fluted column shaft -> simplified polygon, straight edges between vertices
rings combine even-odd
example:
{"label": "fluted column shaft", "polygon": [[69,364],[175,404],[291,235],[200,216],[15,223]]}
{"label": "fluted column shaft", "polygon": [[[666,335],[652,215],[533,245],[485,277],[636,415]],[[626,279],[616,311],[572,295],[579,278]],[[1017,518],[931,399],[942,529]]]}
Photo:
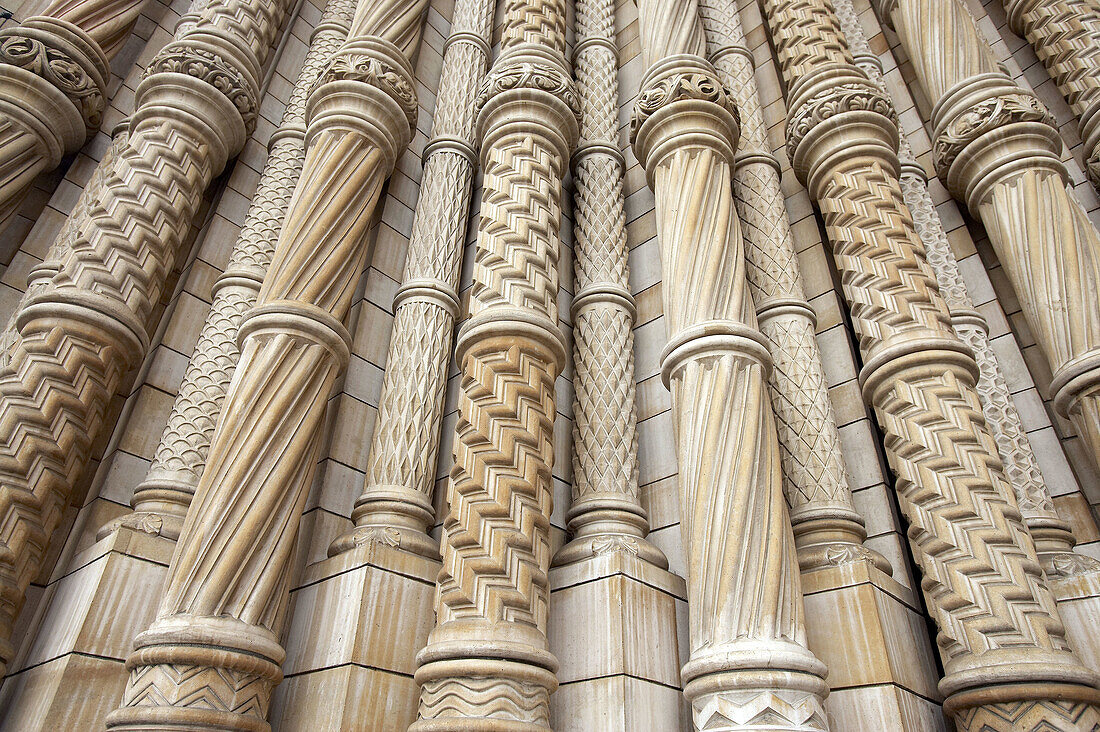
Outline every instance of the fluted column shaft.
{"label": "fluted column shaft", "polygon": [[548,649],[546,634],[550,560],[549,530],[552,496],[554,382],[566,359],[564,339],[557,325],[562,178],[577,135],[577,99],[565,60],[565,0],[506,0],[500,54],[480,93],[478,122],[484,183],[470,297],[470,317],[460,331],[455,351],[463,375],[455,440],[455,462],[448,490],[450,509],[445,519],[436,624],[418,658],[417,682],[422,686],[419,719],[410,730],[536,730],[548,729],[549,696],[556,687],[556,661]]}
{"label": "fluted column shaft", "polygon": [[491,0],[459,0],[455,6],[450,35],[443,52],[443,63],[434,112],[432,136],[424,151],[424,168],[402,283],[394,301],[394,320],[375,430],[371,442],[364,489],[352,513],[355,529],[333,542],[330,555],[375,541],[437,559],[440,547],[426,532],[435,519],[432,501],[448,368],[450,362],[454,327],[459,305],[458,291],[476,158],[475,122],[477,93],[488,66],[495,2]]}
{"label": "fluted column shaft", "polygon": [[649,529],[647,516],[640,504],[637,477],[637,425],[633,327],[636,309],[629,285],[623,180],[624,158],[619,149],[618,118],[618,67],[613,0],[579,0],[576,4],[574,67],[581,107],[579,145],[572,158],[574,177],[574,271],[576,290],[572,305],[574,353],[573,456],[572,503],[566,515],[573,540],[555,555],[554,565],[568,564],[600,553],[618,550],[633,554],[663,569],[669,565],[662,552],[645,539]]}
{"label": "fluted column shaft", "polygon": [[1016,34],[1026,38],[1077,118],[1083,143],[1087,172],[1094,185],[1100,187],[1100,6],[1089,0],[1003,0],[1009,25]]}
{"label": "fluted column shaft", "polygon": [[922,589],[939,630],[938,642],[946,673],[940,689],[961,730],[1072,729],[1098,722],[1096,675],[1084,669],[1067,649],[1062,627],[1010,487],[1005,483],[995,445],[983,418],[976,386],[978,369],[971,351],[951,330],[949,310],[938,290],[898,182],[898,134],[891,103],[854,63],[829,0],[768,0],[765,11],[788,90],[788,146],[795,170],[821,208],[865,363],[860,377],[864,395],[878,414],[915,558],[923,573]]}
{"label": "fluted column shaft", "polygon": [[1100,465],[1100,305],[1094,295],[1100,288],[1100,236],[1068,185],[1068,178],[1060,157],[1062,142],[1054,122],[1039,100],[1003,73],[968,12],[955,0],[892,0],[878,8],[881,17],[895,26],[902,44],[912,61],[919,81],[933,105],[933,154],[937,170],[949,189],[983,224],[1019,300],[1030,328],[1054,375],[1049,389],[1057,411],[1072,420],[1094,460]]}
{"label": "fluted column shaft", "polygon": [[834,414],[815,333],[816,317],[804,294],[802,279],[780,182],[781,165],[770,151],[756,83],[752,53],[747,47],[735,3],[730,0],[701,0],[700,7],[708,41],[708,52],[719,77],[734,98],[740,114],[741,130],[734,170],[734,195],[744,234],[747,280],[761,331],[766,338],[773,365],[768,384],[779,433],[785,492],[802,570],[864,558],[888,574],[892,571],[885,558],[862,545],[866,535],[863,520],[854,507]]}
{"label": "fluted column shaft", "polygon": [[255,121],[259,70],[285,11],[286,0],[256,0],[250,3],[211,3],[195,24],[176,36],[154,59],[139,86],[127,144],[109,161],[102,185],[89,186],[76,210],[70,247],[58,247],[60,258],[48,282],[20,308],[15,320],[20,333],[10,349],[10,361],[0,373],[0,659],[10,658],[10,625],[46,550],[46,543],[104,425],[108,403],[123,375],[146,355],[151,315],[206,186],[243,145]]}
{"label": "fluted column shaft", "polygon": [[664,310],[670,339],[662,354],[662,378],[671,391],[681,499],[681,523],[687,557],[690,657],[681,674],[696,730],[760,729],[826,730],[824,665],[807,650],[796,552],[783,495],[780,450],[767,390],[771,360],[766,341],[758,329],[746,274],[745,246],[735,208],[732,180],[738,131],[736,109],[705,55],[706,39],[696,0],[640,2],[639,23],[643,58],[649,68],[642,82],[632,122],[633,145],[656,198],[657,233],[661,251]]}
{"label": "fluted column shaft", "polygon": [[418,46],[426,1],[360,2],[347,40],[333,56],[308,101],[305,162],[255,308],[246,315],[240,327],[241,355],[194,499],[177,544],[158,617],[137,639],[127,665],[131,672],[121,706],[108,720],[109,729],[177,729],[183,726],[267,730],[266,715],[285,652],[277,642],[286,606],[300,518],[317,467],[327,398],[350,356],[350,337],[344,324],[367,256],[365,238],[384,183],[411,137],[418,112],[410,57]]}

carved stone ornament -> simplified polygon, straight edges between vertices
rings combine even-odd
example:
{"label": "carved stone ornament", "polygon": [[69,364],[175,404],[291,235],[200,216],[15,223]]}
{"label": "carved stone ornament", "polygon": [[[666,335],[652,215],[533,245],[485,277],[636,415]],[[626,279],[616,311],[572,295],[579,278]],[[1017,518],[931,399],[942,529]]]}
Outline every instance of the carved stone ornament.
{"label": "carved stone ornament", "polygon": [[581,113],[581,104],[572,78],[560,69],[548,63],[540,63],[527,60],[519,60],[514,62],[506,61],[493,69],[483,82],[475,102],[475,108],[481,110],[493,96],[506,91],[524,88],[546,92],[560,99],[567,105],[579,122]]}
{"label": "carved stone ornament", "polygon": [[944,124],[933,141],[933,153],[936,169],[946,172],[962,151],[971,143],[988,132],[1009,124],[1024,122],[1037,122],[1054,127],[1056,122],[1038,98],[1028,93],[1002,95],[981,101],[966,108]]}
{"label": "carved stone ornament", "polygon": [[790,114],[787,129],[787,153],[793,161],[795,152],[803,140],[814,128],[832,118],[849,112],[868,111],[888,118],[897,125],[897,120],[891,102],[869,81],[865,83],[852,83],[840,84],[815,94]]}
{"label": "carved stone ornament", "polygon": [[143,75],[143,80],[159,73],[177,73],[193,77],[210,85],[226,97],[240,114],[249,135],[255,127],[258,115],[257,93],[242,72],[228,60],[211,50],[197,47],[192,43],[184,41],[174,41],[163,48],[149,65]]}
{"label": "carved stone ornament", "polygon": [[667,75],[659,76],[641,90],[637,98],[631,120],[630,139],[633,144],[639,129],[653,114],[666,105],[683,100],[697,100],[711,102],[721,106],[732,114],[738,127],[740,123],[739,113],[731,98],[716,76],[700,71],[675,72]]}
{"label": "carved stone ornament", "polygon": [[362,53],[362,47],[356,47],[337,54],[329,67],[318,81],[317,86],[334,81],[356,81],[376,87],[392,98],[401,108],[409,122],[411,128],[415,128],[418,114],[418,106],[415,90],[410,80],[401,68],[384,57],[383,53],[373,54]]}

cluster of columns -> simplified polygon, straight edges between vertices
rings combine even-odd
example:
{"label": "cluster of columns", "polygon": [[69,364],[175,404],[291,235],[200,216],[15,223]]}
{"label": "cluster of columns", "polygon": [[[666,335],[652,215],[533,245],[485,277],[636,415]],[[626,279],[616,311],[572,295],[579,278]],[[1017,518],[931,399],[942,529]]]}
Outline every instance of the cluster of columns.
{"label": "cluster of columns", "polygon": [[[353,512],[355,527],[329,547],[333,556],[373,542],[441,561],[435,627],[418,657],[419,717],[412,730],[547,730],[558,665],[547,638],[551,569],[617,550],[664,569],[638,496],[632,333],[634,303],[628,287],[611,0],[578,0],[574,69],[566,60],[566,0],[504,0],[500,52],[488,73],[494,2],[457,0],[390,347],[366,484]],[[631,123],[631,142],[654,193],[669,340],[660,373],[672,396],[689,610],[689,657],[680,674],[696,729],[826,730],[827,667],[808,648],[798,573],[862,560],[889,574],[889,563],[862,544],[867,534],[855,510],[779,184],[780,164],[769,151],[751,62],[733,0],[639,0],[644,76]],[[148,477],[134,493],[133,512],[117,522],[177,541],[155,622],[135,639],[124,698],[107,725],[118,730],[201,728],[262,730],[285,655],[281,642],[301,514],[317,470],[326,400],[350,359],[349,310],[369,252],[366,238],[386,180],[414,133],[417,107],[413,69],[428,0],[332,0],[318,29],[188,371]],[[946,672],[941,688],[961,730],[1100,726],[1100,680],[1071,652],[1047,579],[1094,572],[1053,510],[988,344],[988,329],[967,297],[930,198],[847,0],[767,0],[763,6],[788,92],[788,148],[796,172],[819,204],[865,361],[860,385],[879,418]],[[0,395],[0,663],[11,659],[10,627],[123,377],[146,353],[151,314],[205,188],[243,144],[256,118],[259,71],[287,6],[285,0],[210,1],[185,21],[142,79],[131,123],[104,160],[18,312]],[[1055,373],[1056,402],[1100,455],[1099,317],[1085,296],[1096,283],[1099,236],[1072,195],[1057,155],[1058,137],[1041,105],[1000,71],[959,0],[898,0],[879,9],[897,30],[934,107],[936,163],[949,186],[984,221]],[[550,556],[555,381],[569,356],[557,313],[563,179],[571,160],[576,182],[575,414],[572,543]],[[85,116],[61,133],[9,108],[18,94],[64,109],[56,89],[30,71],[0,77],[0,156],[20,154],[19,174],[0,181],[0,210],[95,125],[95,82],[65,98]],[[454,346],[463,381],[441,543],[431,539],[433,482],[472,181],[477,163],[484,175],[468,312]],[[85,54],[76,66],[99,82],[141,5],[104,30],[59,11],[0,36],[0,60],[9,64],[26,48],[43,54],[57,36]],[[1070,639],[1097,653],[1086,633]]]}

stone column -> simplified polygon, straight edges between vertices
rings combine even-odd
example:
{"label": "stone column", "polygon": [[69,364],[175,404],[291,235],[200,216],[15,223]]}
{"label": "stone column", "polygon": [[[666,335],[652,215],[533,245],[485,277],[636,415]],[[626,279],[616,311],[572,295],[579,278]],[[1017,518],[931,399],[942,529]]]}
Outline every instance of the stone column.
{"label": "stone column", "polygon": [[1094,185],[1100,187],[1100,7],[1088,0],[1003,0],[1008,22],[1014,33],[1026,38],[1078,120],[1087,172]]}
{"label": "stone column", "polygon": [[[1066,616],[1068,637],[1079,654],[1095,670],[1100,659],[1100,639],[1094,629],[1100,626],[1100,562],[1072,551],[1076,541],[1067,522],[1058,516],[989,339],[989,327],[983,316],[974,307],[927,186],[927,177],[903,134],[899,136],[900,180],[902,193],[951,316],[952,329],[973,351],[980,372],[976,386],[988,427],[995,440],[1004,465],[1005,476],[1011,485],[1025,525],[1032,536],[1040,562],[1062,611],[1069,609],[1071,618]],[[837,16],[856,63],[889,99],[878,57],[872,53],[850,0],[834,0]]]}
{"label": "stone column", "polygon": [[938,643],[946,674],[939,687],[961,730],[1007,729],[1077,729],[1100,723],[1098,676],[1082,667],[1066,646],[1064,631],[1012,492],[1004,480],[996,446],[984,422],[976,387],[978,368],[970,349],[956,335],[903,197],[898,178],[898,134],[891,103],[854,63],[829,0],[769,0],[764,9],[788,87],[788,146],[795,170],[821,208],[865,362],[860,376],[864,395],[878,415],[914,554],[922,573],[925,599],[939,630]]}
{"label": "stone column", "polygon": [[937,171],[951,192],[985,225],[989,238],[1017,294],[1031,330],[1054,375],[1049,389],[1057,412],[1071,419],[1094,460],[1100,463],[1100,306],[1094,294],[1100,290],[1100,236],[1072,191],[1060,155],[1062,140],[1049,114],[1035,95],[1019,86],[1000,69],[968,12],[955,0],[889,0],[877,8],[881,18],[894,25],[928,99],[933,103],[933,154]]}
{"label": "stone column", "polygon": [[467,226],[473,176],[477,160],[475,149],[475,99],[489,62],[494,0],[460,0],[456,3],[436,98],[431,139],[424,152],[424,169],[401,286],[394,300],[394,320],[375,430],[372,437],[363,494],[357,500],[352,515],[356,528],[333,543],[330,556],[370,542],[379,542],[434,559],[439,559],[439,544],[426,533],[435,519],[432,497],[454,327],[459,307],[458,291]]}
{"label": "stone column", "polygon": [[0,551],[0,661],[10,659],[10,624],[21,605],[26,587],[39,568],[47,540],[101,430],[107,406],[123,375],[145,357],[150,316],[173,264],[176,249],[188,229],[208,183],[242,147],[256,119],[258,74],[285,10],[286,0],[255,0],[251,3],[211,2],[194,25],[181,32],[154,59],[139,85],[127,143],[113,160],[104,181],[78,209],[87,213],[71,223],[75,233],[49,281],[21,307],[15,319],[19,334],[9,351],[11,360],[0,374]]}
{"label": "stone column", "polygon": [[144,8],[145,0],[52,0],[40,16],[28,17],[23,23],[0,31],[0,219],[0,231],[21,200],[23,194],[39,174],[57,167],[63,156],[77,151],[99,128],[105,106],[105,97],[110,76],[109,60],[120,50]]}
{"label": "stone column", "polygon": [[639,23],[643,58],[647,65],[632,120],[633,146],[655,194],[658,238],[661,249],[664,311],[671,339],[662,354],[661,376],[671,391],[681,497],[681,519],[687,556],[690,657],[681,674],[696,730],[737,730],[763,727],[804,730],[826,730],[824,666],[807,648],[794,541],[783,496],[780,451],[766,385],[771,361],[766,338],[759,332],[746,275],[745,247],[736,213],[732,183],[738,128],[735,107],[705,56],[706,39],[696,0],[640,2]]}
{"label": "stone column", "polygon": [[360,2],[347,40],[332,57],[307,105],[306,160],[256,305],[240,325],[241,356],[207,460],[170,567],[166,593],[155,622],[136,639],[128,664],[130,676],[121,706],[108,720],[108,729],[176,729],[189,726],[265,730],[271,691],[280,680],[284,652],[278,641],[286,605],[300,518],[316,468],[327,398],[350,356],[350,337],[344,324],[368,253],[364,240],[385,180],[410,139],[416,122],[417,104],[409,58],[418,47],[426,2]]}
{"label": "stone column", "polygon": [[547,730],[549,696],[556,687],[556,661],[547,646],[548,571],[550,564],[549,525],[553,452],[554,382],[566,359],[564,339],[557,325],[558,266],[562,179],[577,133],[578,102],[565,59],[565,0],[505,0],[501,52],[479,96],[478,128],[484,184],[469,306],[470,316],[459,333],[455,351],[463,376],[442,552],[443,568],[439,576],[437,623],[419,656],[416,680],[422,687],[420,718],[410,730]]}

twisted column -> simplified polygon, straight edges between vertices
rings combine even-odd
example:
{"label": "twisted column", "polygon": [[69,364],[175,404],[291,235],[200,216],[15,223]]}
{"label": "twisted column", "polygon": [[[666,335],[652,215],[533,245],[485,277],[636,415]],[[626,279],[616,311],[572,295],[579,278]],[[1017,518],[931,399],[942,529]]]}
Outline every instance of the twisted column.
{"label": "twisted column", "polygon": [[355,7],[355,0],[330,0],[311,36],[310,46],[279,126],[270,138],[269,152],[243,226],[225,270],[212,287],[212,303],[145,479],[136,487],[132,501],[133,512],[111,522],[100,531],[101,536],[122,525],[176,540],[207,460],[213,434],[240,354],[237,344],[240,326],[245,313],[254,306],[268,267],[305,159],[304,135],[307,98],[330,59],[345,40]]}
{"label": "twisted column", "polygon": [[661,551],[645,539],[649,529],[648,518],[640,503],[637,476],[637,425],[633,327],[636,309],[629,287],[623,183],[625,160],[619,149],[618,118],[619,101],[613,0],[580,0],[576,3],[574,67],[580,101],[580,142],[572,158],[574,178],[574,271],[576,291],[572,304],[574,353],[573,460],[572,504],[566,515],[573,540],[555,554],[554,565],[564,565],[604,552],[623,550],[663,569],[669,564]]}
{"label": "twisted column", "polygon": [[554,382],[567,356],[557,321],[562,176],[577,135],[577,98],[565,59],[565,0],[506,0],[500,54],[479,95],[478,127],[484,183],[470,299],[470,317],[459,332],[455,353],[463,375],[449,495],[450,511],[445,519],[436,624],[418,658],[417,682],[422,686],[419,719],[410,730],[546,730],[557,662],[548,649],[546,634],[550,556],[551,473],[553,458]]}
{"label": "twisted column", "polygon": [[90,187],[69,226],[70,246],[57,248],[61,256],[47,283],[20,308],[15,320],[19,333],[9,350],[10,361],[0,373],[0,659],[10,659],[10,626],[45,552],[47,540],[102,428],[107,407],[124,374],[143,359],[148,345],[147,327],[180,244],[209,182],[242,147],[255,121],[259,70],[284,13],[286,0],[210,3],[194,25],[181,32],[154,58],[139,85],[127,143],[109,162],[101,183]]}
{"label": "twisted column", "polygon": [[734,198],[744,234],[747,281],[761,331],[766,339],[773,366],[769,380],[769,390],[778,430],[783,469],[783,484],[802,571],[863,558],[871,561],[888,575],[892,569],[884,557],[862,545],[867,533],[862,517],[856,512],[843,460],[839,436],[815,333],[816,317],[804,294],[802,280],[780,182],[781,166],[769,148],[755,79],[752,53],[747,47],[735,3],[730,0],[701,0],[699,4],[708,41],[708,53],[722,83],[730,90],[740,114],[741,132],[734,164]]}
{"label": "twisted column", "polygon": [[467,226],[473,175],[477,161],[475,149],[475,98],[487,68],[495,2],[491,0],[458,0],[443,55],[443,65],[436,99],[431,140],[424,150],[424,170],[400,289],[394,299],[394,319],[376,425],[371,441],[364,490],[356,501],[352,516],[356,528],[332,542],[330,556],[375,541],[432,558],[439,558],[439,546],[427,533],[435,518],[432,495],[454,327],[459,306],[458,291]]}
{"label": "twisted column", "polygon": [[927,96],[933,103],[933,154],[937,170],[949,189],[984,225],[1007,275],[1019,297],[1025,317],[1053,372],[1050,392],[1057,412],[1071,419],[1094,460],[1100,462],[1100,307],[1094,295],[1100,288],[1100,236],[1069,187],[1067,175],[1059,156],[1062,143],[1054,122],[1039,100],[1001,72],[969,13],[955,0],[890,0],[878,8],[881,17],[894,25]]}
{"label": "twisted column", "polygon": [[426,2],[360,2],[346,42],[332,56],[308,102],[304,166],[257,302],[240,325],[241,354],[204,470],[181,533],[156,621],[137,637],[128,664],[130,675],[120,708],[108,718],[108,729],[178,729],[184,726],[265,730],[268,705],[285,654],[278,640],[287,601],[300,517],[316,471],[326,400],[350,357],[350,337],[344,324],[368,253],[364,241],[384,183],[411,137],[418,111],[410,58],[418,46]]}
{"label": "twisted column", "polygon": [[766,385],[771,362],[767,341],[759,332],[746,275],[745,247],[735,210],[732,179],[738,130],[735,106],[706,59],[706,38],[695,0],[649,1],[638,4],[643,61],[648,65],[632,118],[632,142],[654,192],[663,276],[664,311],[671,339],[662,354],[662,377],[671,394],[681,491],[681,518],[686,552],[691,655],[681,674],[697,730],[785,729],[822,730],[828,728],[822,702],[827,691],[824,665],[807,650],[795,547],[783,498],[780,451]]}
{"label": "twisted column", "polygon": [[1008,22],[1014,33],[1026,38],[1078,120],[1088,174],[1095,187],[1100,185],[1100,7],[1088,0],[1003,0]]}
{"label": "twisted column", "polygon": [[950,328],[950,316],[903,198],[898,178],[897,127],[890,101],[854,63],[829,0],[768,0],[764,8],[788,89],[788,147],[795,170],[821,208],[865,362],[860,377],[864,394],[878,414],[916,562],[922,570],[925,599],[939,629],[938,642],[946,673],[940,687],[961,730],[1080,729],[1099,724],[1097,676],[1080,665],[1065,644],[1064,631],[1012,493],[1004,481],[995,443],[985,424],[976,387],[978,368],[971,351]]}

